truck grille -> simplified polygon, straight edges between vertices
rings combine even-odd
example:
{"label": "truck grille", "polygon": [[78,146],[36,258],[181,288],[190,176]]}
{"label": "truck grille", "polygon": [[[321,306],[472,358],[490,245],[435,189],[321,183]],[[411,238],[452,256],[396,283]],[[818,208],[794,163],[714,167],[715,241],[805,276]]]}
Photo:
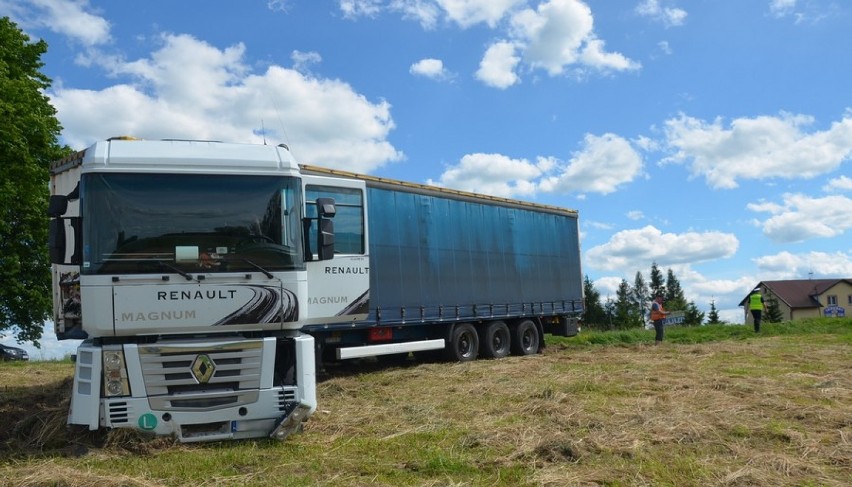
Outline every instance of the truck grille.
{"label": "truck grille", "polygon": [[241,341],[230,342],[205,342],[195,345],[184,343],[177,345],[161,344],[139,346],[139,354],[147,393],[152,409],[212,410],[247,404],[256,400],[260,382],[260,370],[262,359],[262,341]]}

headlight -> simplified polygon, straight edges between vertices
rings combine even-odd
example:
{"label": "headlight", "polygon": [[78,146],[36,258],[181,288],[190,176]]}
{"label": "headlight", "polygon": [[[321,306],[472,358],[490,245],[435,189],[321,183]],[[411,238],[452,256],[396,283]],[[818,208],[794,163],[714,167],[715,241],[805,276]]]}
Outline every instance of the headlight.
{"label": "headlight", "polygon": [[104,393],[105,397],[125,396],[130,394],[129,386],[125,364],[124,356],[122,348],[115,350],[104,350],[102,359],[103,367],[103,375]]}

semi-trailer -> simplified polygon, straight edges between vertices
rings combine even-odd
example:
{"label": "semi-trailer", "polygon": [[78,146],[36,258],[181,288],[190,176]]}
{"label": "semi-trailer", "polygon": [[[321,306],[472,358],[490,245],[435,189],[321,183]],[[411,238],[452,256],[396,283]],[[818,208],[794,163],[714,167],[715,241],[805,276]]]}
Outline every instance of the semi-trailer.
{"label": "semi-trailer", "polygon": [[189,442],[268,436],[283,438],[298,430],[316,408],[316,367],[325,361],[415,353],[440,353],[450,360],[461,361],[538,353],[547,334],[576,335],[583,307],[577,211],[562,208],[297,164],[287,147],[184,140],[137,140],[124,137],[101,141],[51,165],[50,233],[55,331],[59,339],[83,339],[77,353],[68,423],[90,428],[135,428]]}

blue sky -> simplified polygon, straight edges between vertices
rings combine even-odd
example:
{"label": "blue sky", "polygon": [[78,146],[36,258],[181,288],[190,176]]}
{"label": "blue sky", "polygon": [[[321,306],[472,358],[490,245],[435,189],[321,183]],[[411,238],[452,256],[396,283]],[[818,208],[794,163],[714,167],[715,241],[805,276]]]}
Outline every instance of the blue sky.
{"label": "blue sky", "polygon": [[580,212],[584,270],[604,296],[613,296],[622,277],[632,283],[637,270],[647,278],[652,261],[676,273],[689,299],[706,311],[713,300],[725,320],[741,323],[743,314],[737,303],[760,280],[852,277],[852,60],[852,3],[838,0],[582,0],[336,0],[208,1],[0,0],[0,15],[8,15],[33,38],[49,42],[43,72],[54,80],[49,94],[64,128],[62,141],[78,149],[110,136],[129,135],[145,138],[193,138],[255,143],[287,143],[300,162],[574,208]]}

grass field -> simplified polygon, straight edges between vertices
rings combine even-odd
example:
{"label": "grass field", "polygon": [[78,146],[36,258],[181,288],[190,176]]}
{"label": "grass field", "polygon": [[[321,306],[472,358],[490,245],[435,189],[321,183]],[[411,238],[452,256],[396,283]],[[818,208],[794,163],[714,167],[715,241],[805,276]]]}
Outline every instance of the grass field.
{"label": "grass field", "polygon": [[741,325],[668,330],[665,344],[652,347],[653,331],[586,333],[571,339],[549,339],[545,354],[465,363],[413,363],[387,369],[369,364],[330,373],[318,386],[319,410],[305,425],[304,432],[283,442],[269,440],[187,445],[115,431],[105,434],[70,433],[64,426],[73,364],[66,362],[0,363],[0,411],[4,426],[0,436],[0,486],[148,486],[171,485],[216,486],[248,485],[339,486],[376,485],[456,486],[577,485],[634,486],[846,486],[852,484],[852,320],[826,319],[766,326],[759,337]]}

